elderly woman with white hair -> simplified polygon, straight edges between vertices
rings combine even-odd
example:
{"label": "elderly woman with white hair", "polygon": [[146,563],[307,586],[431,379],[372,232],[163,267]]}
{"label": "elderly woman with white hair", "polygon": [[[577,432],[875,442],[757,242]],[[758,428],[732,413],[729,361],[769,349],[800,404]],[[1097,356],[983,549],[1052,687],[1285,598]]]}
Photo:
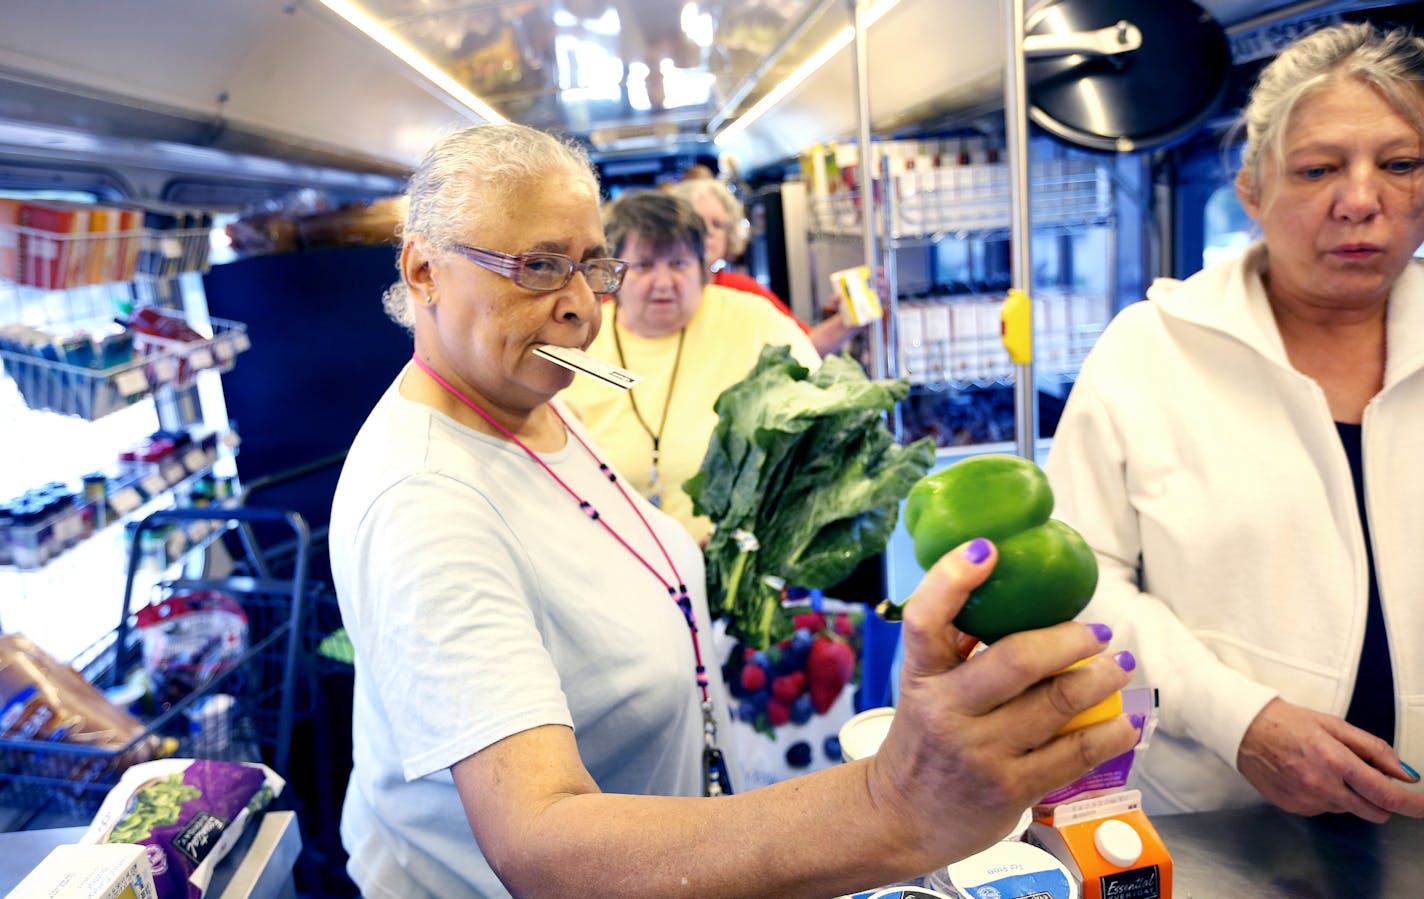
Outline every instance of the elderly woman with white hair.
{"label": "elderly woman with white hair", "polygon": [[725,716],[711,650],[701,553],[682,527],[648,503],[616,472],[556,396],[575,375],[541,355],[542,347],[586,348],[601,329],[600,297],[618,290],[627,266],[605,247],[596,176],[581,150],[517,124],[454,132],[430,149],[412,179],[392,311],[413,330],[414,351],[355,438],[335,493],[329,550],[342,616],[355,650],[354,765],[340,827],[361,894],[376,899],[542,895],[826,897],[912,877],[984,848],[1009,830],[1023,808],[1047,791],[1132,747],[1139,733],[1124,716],[1060,737],[1058,727],[1124,684],[1131,659],[1100,656],[1107,631],[1073,622],[1009,637],[975,660],[958,659],[951,619],[996,563],[996,549],[981,538],[949,552],[930,572],[906,612],[906,662],[900,710],[876,757],[730,796],[715,738]]}
{"label": "elderly woman with white hair", "polygon": [[1235,188],[1263,237],[1240,256],[1181,281],[1162,279],[1110,324],[1084,364],[1058,427],[1047,467],[1057,499],[1056,514],[1080,530],[1097,552],[1103,577],[1083,617],[1111,624],[1116,647],[1130,648],[1140,660],[1139,676],[1160,691],[1161,725],[1133,772],[1149,812],[1196,811],[1268,801],[1298,814],[1348,813],[1376,822],[1395,814],[1424,817],[1424,794],[1414,767],[1424,761],[1424,476],[1424,270],[1413,255],[1424,239],[1424,41],[1402,31],[1383,32],[1367,24],[1343,24],[1301,38],[1264,69],[1244,111],[1246,144]]}

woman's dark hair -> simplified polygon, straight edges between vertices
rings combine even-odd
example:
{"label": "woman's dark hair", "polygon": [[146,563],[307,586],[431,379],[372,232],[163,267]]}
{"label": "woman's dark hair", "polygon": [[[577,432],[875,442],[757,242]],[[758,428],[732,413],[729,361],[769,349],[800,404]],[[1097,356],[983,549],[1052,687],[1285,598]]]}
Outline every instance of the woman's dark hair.
{"label": "woman's dark hair", "polygon": [[705,223],[692,205],[684,200],[664,192],[648,190],[625,194],[605,206],[603,216],[606,239],[614,256],[621,255],[630,237],[635,235],[643,242],[651,245],[655,252],[665,252],[684,245],[696,255],[700,266],[705,270]]}

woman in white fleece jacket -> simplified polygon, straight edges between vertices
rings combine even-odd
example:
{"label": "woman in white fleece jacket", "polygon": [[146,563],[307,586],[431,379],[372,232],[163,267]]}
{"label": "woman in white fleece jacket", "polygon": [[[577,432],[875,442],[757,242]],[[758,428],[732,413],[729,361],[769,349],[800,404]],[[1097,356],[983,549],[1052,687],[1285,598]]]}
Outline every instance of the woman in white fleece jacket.
{"label": "woman in white fleece jacket", "polygon": [[1413,765],[1424,764],[1424,317],[1424,270],[1411,256],[1424,239],[1424,42],[1403,32],[1384,33],[1367,24],[1344,24],[1302,38],[1264,70],[1244,113],[1247,141],[1236,191],[1264,237],[1244,255],[1181,281],[1162,279],[1114,320],[1089,357],[1067,403],[1048,461],[1059,516],[1081,531],[1098,553],[1103,577],[1083,620],[1108,622],[1115,647],[1135,652],[1142,681],[1159,689],[1161,725],[1133,774],[1151,812],[1203,810],[1268,801],[1296,813],[1348,812],[1378,822],[1393,814],[1424,817],[1424,795]]}

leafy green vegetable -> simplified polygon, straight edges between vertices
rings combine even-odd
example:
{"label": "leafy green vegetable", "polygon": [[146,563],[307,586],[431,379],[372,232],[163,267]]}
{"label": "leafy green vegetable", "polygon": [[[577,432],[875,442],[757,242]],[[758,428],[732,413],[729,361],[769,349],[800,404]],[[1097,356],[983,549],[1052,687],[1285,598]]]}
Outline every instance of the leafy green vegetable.
{"label": "leafy green vegetable", "polygon": [[697,513],[709,516],[716,527],[705,550],[710,605],[714,617],[727,619],[729,633],[747,646],[764,647],[791,634],[790,617],[780,610],[782,585],[824,589],[842,581],[862,560],[883,550],[896,523],[898,504],[934,462],[933,441],[926,439],[901,447],[885,427],[884,417],[910,390],[906,381],[871,381],[855,361],[845,356],[828,356],[814,375],[794,360],[786,347],[767,347],[748,376],[722,393],[714,406],[719,418],[700,471],[684,484]]}

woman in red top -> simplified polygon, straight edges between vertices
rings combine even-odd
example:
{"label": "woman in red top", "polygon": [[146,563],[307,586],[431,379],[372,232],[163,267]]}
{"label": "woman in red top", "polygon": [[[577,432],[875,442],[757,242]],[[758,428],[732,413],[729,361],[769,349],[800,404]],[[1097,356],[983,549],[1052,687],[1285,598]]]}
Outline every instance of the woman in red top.
{"label": "woman in red top", "polygon": [[813,327],[801,322],[775,293],[750,276],[730,269],[730,261],[739,257],[745,249],[747,225],[742,203],[718,180],[706,177],[692,177],[679,182],[672,186],[672,192],[693,205],[706,224],[705,256],[712,274],[711,283],[763,296],[784,314],[797,322],[823,356],[840,350],[860,326],[849,325],[837,311]]}

